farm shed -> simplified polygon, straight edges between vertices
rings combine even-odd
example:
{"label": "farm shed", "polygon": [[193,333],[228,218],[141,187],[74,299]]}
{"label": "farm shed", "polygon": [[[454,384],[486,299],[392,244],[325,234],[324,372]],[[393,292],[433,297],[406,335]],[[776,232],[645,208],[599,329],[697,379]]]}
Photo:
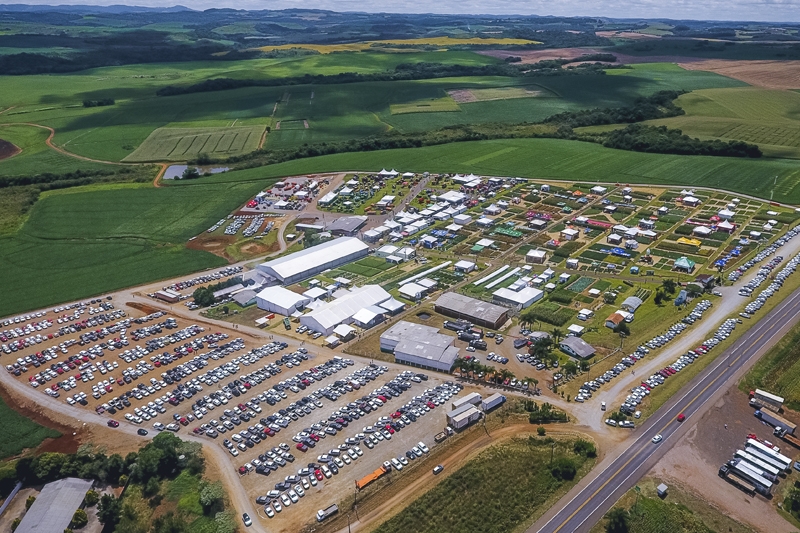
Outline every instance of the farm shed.
{"label": "farm shed", "polygon": [[597,351],[590,345],[578,337],[566,337],[560,341],[559,346],[562,351],[573,357],[586,359],[593,356]]}
{"label": "farm shed", "polygon": [[467,273],[471,272],[476,269],[476,264],[473,262],[465,260],[462,260],[455,263],[454,267],[455,271],[460,272]]}
{"label": "farm shed", "polygon": [[279,286],[274,286],[265,288],[256,295],[256,301],[258,308],[270,312],[276,313],[285,316],[290,316],[311,301],[311,299],[303,295],[294,292]]}
{"label": "farm shed", "polygon": [[485,302],[481,300],[450,292],[441,295],[435,303],[435,308],[436,312],[452,317],[467,319],[481,326],[497,329],[507,321],[508,317],[508,310],[503,307]]}
{"label": "farm shed", "polygon": [[257,267],[260,271],[278,280],[284,284],[289,285],[327,270],[358,259],[368,255],[369,247],[358,239],[353,237],[341,237],[261,264]]}
{"label": "farm shed", "polygon": [[80,508],[88,490],[93,486],[93,481],[76,478],[66,478],[46,484],[15,530],[21,533],[60,533],[68,528],[75,512]]}
{"label": "farm shed", "polygon": [[353,318],[360,310],[391,300],[391,295],[378,285],[366,285],[362,287],[355,288],[332,301],[322,305],[312,312],[300,317],[301,324],[306,325],[309,329],[326,334],[333,332],[335,327],[340,324],[348,324],[353,322]]}
{"label": "farm shed", "polygon": [[542,250],[538,250],[532,249],[527,252],[526,257],[526,262],[536,264],[544,264],[546,260],[547,256],[546,251]]}
{"label": "farm shed", "polygon": [[621,307],[629,312],[634,313],[643,303],[642,299],[635,296],[628,297],[622,302]]}
{"label": "farm shed", "polygon": [[493,300],[497,303],[518,308],[524,309],[543,298],[543,291],[532,287],[526,287],[518,291],[514,291],[508,288],[501,288],[493,292]]}

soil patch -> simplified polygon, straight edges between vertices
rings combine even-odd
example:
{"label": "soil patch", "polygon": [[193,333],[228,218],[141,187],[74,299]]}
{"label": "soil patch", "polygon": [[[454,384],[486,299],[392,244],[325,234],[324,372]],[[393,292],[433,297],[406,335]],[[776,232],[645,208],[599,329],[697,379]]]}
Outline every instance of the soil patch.
{"label": "soil patch", "polygon": [[600,31],[595,32],[597,36],[602,37],[635,40],[656,39],[660,38],[659,36],[634,32]]}
{"label": "soil patch", "polygon": [[162,309],[138,302],[126,302],[125,305],[132,308],[140,311],[146,315],[160,311]]}
{"label": "soil patch", "polygon": [[187,243],[187,248],[192,249],[209,252],[224,258],[230,262],[233,262],[233,260],[226,251],[227,247],[235,242],[235,237],[231,236],[211,236],[201,235]]}
{"label": "soil patch", "polygon": [[0,160],[7,159],[16,155],[22,151],[19,147],[8,141],[0,139]]}
{"label": "soil patch", "polygon": [[245,254],[253,256],[263,254],[269,252],[269,247],[260,243],[256,242],[251,242],[241,246],[240,251]]}
{"label": "soil patch", "polygon": [[545,60],[562,59],[574,59],[583,55],[601,53],[608,53],[608,50],[593,48],[557,48],[553,49],[533,50],[492,50],[480,51],[477,53],[489,56],[504,59],[507,57],[518,57],[522,58],[522,63],[534,63]]}
{"label": "soil patch", "polygon": [[701,60],[686,62],[682,58],[678,64],[683,68],[689,70],[702,70],[716,73],[721,75],[740,80],[754,86],[776,89],[800,89],[800,61],[794,60],[781,61],[761,60]]}

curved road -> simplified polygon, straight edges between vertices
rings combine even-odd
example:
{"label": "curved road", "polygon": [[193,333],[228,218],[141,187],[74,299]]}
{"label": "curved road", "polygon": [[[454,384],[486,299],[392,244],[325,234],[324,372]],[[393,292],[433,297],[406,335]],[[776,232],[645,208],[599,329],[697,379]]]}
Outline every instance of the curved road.
{"label": "curved road", "polygon": [[[595,478],[581,483],[569,493],[541,519],[528,529],[526,533],[586,532],[650,469],[689,428],[690,423],[681,424],[675,419],[680,412],[690,418],[707,410],[706,404],[720,395],[765,352],[781,339],[800,319],[800,288],[783,302],[765,316],[729,349],[720,355],[713,365],[705,369],[675,396],[638,430],[635,440],[620,454],[595,468]],[[661,443],[655,444],[650,441],[657,433],[663,436]]]}

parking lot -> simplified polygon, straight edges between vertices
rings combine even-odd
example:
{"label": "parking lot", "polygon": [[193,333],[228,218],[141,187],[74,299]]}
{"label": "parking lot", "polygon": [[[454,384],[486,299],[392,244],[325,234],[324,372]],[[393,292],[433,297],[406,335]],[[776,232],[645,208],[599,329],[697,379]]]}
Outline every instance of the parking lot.
{"label": "parking lot", "polygon": [[[388,476],[398,476],[411,461],[424,461],[425,450],[434,445],[433,436],[446,426],[444,414],[461,385],[445,385],[447,376],[414,372],[403,366],[387,363],[380,365],[299,348],[292,352],[285,343],[275,341],[257,345],[234,336],[234,332],[213,331],[160,311],[148,314],[133,309],[119,310],[110,299],[67,310],[75,318],[46,326],[60,333],[5,355],[8,370],[55,402],[62,401],[107,415],[109,426],[132,423],[144,437],[159,431],[191,432],[228,451],[230,467],[241,474],[241,482],[271,529],[296,532],[302,524],[313,520],[315,513],[351,493],[354,482],[387,463]],[[50,321],[50,312],[29,320]]]}

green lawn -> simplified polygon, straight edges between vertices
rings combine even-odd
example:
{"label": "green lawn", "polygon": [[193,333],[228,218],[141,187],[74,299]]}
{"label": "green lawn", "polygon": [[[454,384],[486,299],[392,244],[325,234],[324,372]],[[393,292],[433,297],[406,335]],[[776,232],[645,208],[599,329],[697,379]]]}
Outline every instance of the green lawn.
{"label": "green lawn", "polygon": [[0,418],[3,422],[4,429],[0,436],[0,460],[18,454],[28,448],[34,448],[47,438],[55,438],[61,436],[59,432],[42,426],[15,411],[0,398]]}

